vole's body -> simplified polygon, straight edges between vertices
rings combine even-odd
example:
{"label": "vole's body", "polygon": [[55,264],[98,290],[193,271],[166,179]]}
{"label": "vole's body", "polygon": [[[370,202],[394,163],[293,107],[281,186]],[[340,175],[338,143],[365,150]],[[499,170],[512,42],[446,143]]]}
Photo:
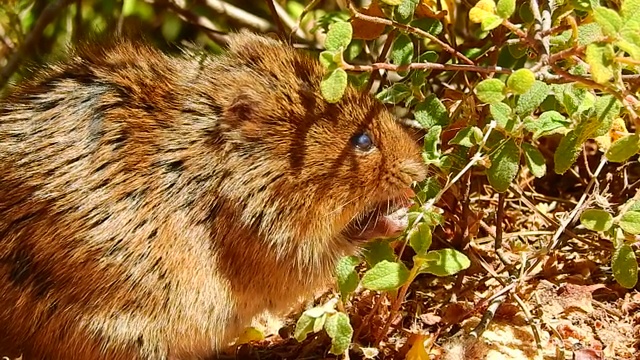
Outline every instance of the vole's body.
{"label": "vole's body", "polygon": [[[0,356],[23,354],[23,359],[174,359],[208,357],[230,340],[261,311],[285,309],[326,282],[339,256],[356,252],[351,220],[405,190],[411,181],[425,176],[416,146],[379,103],[350,89],[339,104],[327,104],[318,93],[323,70],[317,63],[279,42],[249,34],[235,35],[228,54],[217,58],[170,57],[141,44],[122,42],[101,50],[77,50],[65,61],[48,67],[0,102]],[[366,153],[353,148],[352,136],[365,129],[377,147]]]}

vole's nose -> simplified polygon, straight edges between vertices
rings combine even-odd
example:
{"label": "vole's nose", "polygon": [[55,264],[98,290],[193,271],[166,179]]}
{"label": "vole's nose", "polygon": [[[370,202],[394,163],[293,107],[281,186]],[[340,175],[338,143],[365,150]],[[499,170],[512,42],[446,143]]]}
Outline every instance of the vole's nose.
{"label": "vole's nose", "polygon": [[400,167],[403,179],[403,180],[409,184],[415,181],[419,182],[425,179],[427,175],[427,168],[424,162],[411,159],[403,161]]}

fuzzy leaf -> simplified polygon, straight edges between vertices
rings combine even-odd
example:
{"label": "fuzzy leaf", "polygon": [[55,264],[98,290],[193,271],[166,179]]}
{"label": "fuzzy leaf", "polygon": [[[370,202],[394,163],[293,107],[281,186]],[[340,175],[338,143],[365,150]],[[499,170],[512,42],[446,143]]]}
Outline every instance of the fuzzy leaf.
{"label": "fuzzy leaf", "polygon": [[554,154],[554,171],[558,174],[562,174],[568,170],[578,157],[579,151],[581,147],[581,143],[578,142],[578,138],[575,131],[569,131],[561,140]]}
{"label": "fuzzy leaf", "polygon": [[501,80],[497,79],[487,79],[482,81],[477,85],[475,90],[477,96],[479,100],[485,103],[492,104],[498,103],[502,101],[505,97],[505,84]]}
{"label": "fuzzy leaf", "polygon": [[361,282],[363,287],[370,290],[379,291],[388,291],[397,289],[407,281],[409,277],[409,271],[403,263],[395,262],[391,262],[383,260],[365,273]]}
{"label": "fuzzy leaf", "polygon": [[411,89],[407,85],[403,83],[397,82],[391,86],[386,88],[379,92],[376,96],[377,99],[384,103],[397,104],[401,102],[411,95]]}
{"label": "fuzzy leaf", "polygon": [[528,118],[524,121],[524,129],[533,133],[533,139],[535,140],[541,137],[563,132],[569,129],[570,122],[561,114],[553,110],[551,111],[547,111],[541,114],[538,119]]}
{"label": "fuzzy leaf", "polygon": [[319,56],[320,63],[327,69],[331,71],[335,69],[338,65],[340,60],[340,54],[342,53],[335,51],[330,51],[326,50],[322,52],[321,52]]}
{"label": "fuzzy leaf", "polygon": [[623,22],[621,18],[616,11],[611,9],[599,6],[593,9],[593,13],[595,21],[599,24],[604,34],[608,36],[614,36],[618,33]]}
{"label": "fuzzy leaf", "polygon": [[488,17],[496,15],[496,3],[492,0],[479,0],[476,4],[469,12],[469,18],[471,22],[476,23],[481,23]]}
{"label": "fuzzy leaf", "polygon": [[504,19],[506,19],[510,18],[515,11],[516,5],[516,1],[514,0],[498,0],[496,8],[496,11],[497,15]]}
{"label": "fuzzy leaf", "polygon": [[414,111],[415,120],[419,122],[424,128],[430,128],[435,125],[446,126],[449,122],[449,115],[447,110],[443,103],[433,94],[430,94],[425,100],[417,105]]}
{"label": "fuzzy leaf", "polygon": [[437,125],[430,128],[424,138],[423,159],[428,163],[434,163],[439,161],[440,155],[439,145],[440,143],[440,137],[442,126]]}
{"label": "fuzzy leaf", "polygon": [[413,43],[409,37],[409,36],[403,34],[397,37],[393,44],[391,49],[390,56],[392,63],[396,65],[405,65],[411,63],[413,56],[414,52],[414,48]]}
{"label": "fuzzy leaf", "polygon": [[354,268],[359,264],[360,260],[355,256],[347,256],[340,259],[336,267],[336,273],[337,277],[338,287],[341,293],[342,298],[345,299],[351,293],[356,289],[359,282],[359,278],[357,273]]}
{"label": "fuzzy leaf", "polygon": [[342,97],[346,89],[348,76],[346,72],[342,69],[338,68],[325,75],[323,79],[320,84],[321,92],[326,101],[330,103],[335,103],[339,101]]}
{"label": "fuzzy leaf", "polygon": [[520,154],[518,146],[515,143],[513,139],[509,139],[490,155],[491,167],[487,171],[487,177],[489,182],[494,189],[499,192],[505,192],[517,175],[519,167]]}
{"label": "fuzzy leaf", "polygon": [[592,77],[595,82],[602,84],[608,83],[613,76],[613,70],[612,66],[615,53],[611,44],[593,43],[587,46],[586,51],[586,62],[590,65]]}
{"label": "fuzzy leaf", "polygon": [[586,209],[580,216],[580,220],[581,224],[585,226],[589,230],[602,232],[610,229],[613,224],[613,218],[611,214],[606,211],[599,209]]}
{"label": "fuzzy leaf", "polygon": [[419,268],[419,273],[427,273],[442,277],[443,276],[450,276],[470,267],[470,261],[468,257],[462,253],[454,249],[446,248],[428,252],[426,255],[418,255],[414,256],[414,262]]}
{"label": "fuzzy leaf", "polygon": [[638,263],[633,250],[631,246],[627,244],[624,244],[615,250],[612,259],[612,268],[614,277],[620,285],[628,289],[634,288],[638,280]]}
{"label": "fuzzy leaf", "polygon": [[636,134],[630,134],[632,135],[627,135],[618,139],[610,146],[605,155],[608,160],[612,162],[621,163],[627,160],[632,156],[640,152],[640,137]]}
{"label": "fuzzy leaf", "polygon": [[525,162],[527,166],[531,172],[535,177],[539,178],[543,177],[546,173],[546,168],[545,159],[541,152],[537,148],[532,145],[527,143],[522,144],[523,153],[524,151]]}
{"label": "fuzzy leaf", "polygon": [[406,21],[411,19],[414,14],[414,13],[419,2],[419,0],[404,0],[397,8],[397,13],[401,19],[402,19]]}
{"label": "fuzzy leaf", "polygon": [[623,0],[621,7],[621,14],[626,22],[633,20],[639,21],[637,17],[640,12],[640,0]]}
{"label": "fuzzy leaf", "polygon": [[515,110],[517,114],[524,115],[531,114],[534,110],[538,108],[549,94],[549,89],[548,85],[541,81],[536,80],[528,91],[520,96],[518,99]]}
{"label": "fuzzy leaf", "polygon": [[384,239],[377,239],[367,244],[364,253],[365,258],[369,266],[370,267],[374,267],[378,263],[384,260],[391,262],[395,261],[395,254],[389,243],[389,241]]}
{"label": "fuzzy leaf", "polygon": [[523,94],[530,90],[533,85],[535,81],[535,75],[531,70],[524,68],[517,70],[510,75],[507,81],[507,87],[512,91],[517,94]]}
{"label": "fuzzy leaf", "polygon": [[413,228],[408,234],[409,244],[417,254],[426,254],[431,245],[432,241],[432,235],[431,228],[426,223],[422,222]]}
{"label": "fuzzy leaf", "polygon": [[332,346],[330,350],[331,354],[339,355],[345,352],[349,348],[353,334],[353,329],[350,323],[350,318],[344,313],[338,312],[328,317],[324,325],[325,330],[332,340]]}
{"label": "fuzzy leaf", "polygon": [[515,124],[514,118],[512,115],[512,110],[506,103],[499,102],[490,105],[490,112],[494,120],[496,120],[497,128],[504,129],[510,132],[513,128]]}
{"label": "fuzzy leaf", "polygon": [[619,226],[625,231],[631,234],[636,235],[640,234],[640,211],[628,211],[622,215],[619,222]]}
{"label": "fuzzy leaf", "polygon": [[482,139],[483,135],[481,129],[475,126],[471,126],[458,131],[454,138],[450,140],[448,144],[455,144],[470,148],[471,147],[478,144]]}
{"label": "fuzzy leaf", "polygon": [[294,337],[297,341],[302,342],[306,338],[308,334],[313,332],[313,325],[316,319],[312,317],[305,314],[302,314],[298,320],[295,329],[294,333]]}
{"label": "fuzzy leaf", "polygon": [[328,30],[326,37],[325,44],[325,48],[330,51],[341,51],[347,47],[351,40],[353,34],[353,30],[352,25],[348,22],[342,21],[338,21],[329,25]]}

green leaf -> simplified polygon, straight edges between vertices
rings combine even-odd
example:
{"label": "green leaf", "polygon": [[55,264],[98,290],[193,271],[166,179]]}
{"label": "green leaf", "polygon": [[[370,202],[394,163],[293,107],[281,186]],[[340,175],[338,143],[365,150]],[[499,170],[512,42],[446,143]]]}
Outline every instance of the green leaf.
{"label": "green leaf", "polygon": [[516,5],[516,1],[514,0],[498,0],[496,8],[496,11],[497,15],[504,19],[506,19],[510,18],[515,11]]}
{"label": "green leaf", "polygon": [[423,157],[426,163],[435,163],[439,161],[440,155],[439,145],[440,143],[440,137],[442,126],[437,125],[430,128],[424,138]]}
{"label": "green leaf", "polygon": [[505,192],[517,175],[519,167],[520,154],[518,146],[515,143],[513,139],[509,139],[489,156],[491,163],[491,167],[487,171],[487,177],[489,182],[494,189],[499,192]]}
{"label": "green leaf", "polygon": [[348,77],[346,72],[342,69],[338,68],[325,75],[320,85],[321,92],[326,101],[330,103],[335,103],[339,101],[342,97],[346,89],[347,85],[347,81]]}
{"label": "green leaf", "polygon": [[326,50],[322,52],[321,52],[319,56],[320,63],[327,69],[331,71],[332,70],[333,70],[337,67],[341,60],[340,55],[341,57],[341,53],[337,51],[330,51]]}
{"label": "green leaf", "polygon": [[403,263],[395,262],[391,262],[384,260],[375,265],[375,266],[366,272],[363,277],[361,283],[364,288],[376,291],[388,291],[397,289],[407,281],[409,277],[409,271]]}
{"label": "green leaf", "polygon": [[588,209],[581,213],[580,220],[581,224],[585,226],[589,230],[602,232],[610,229],[613,224],[613,218],[611,214],[606,211],[599,209]]}
{"label": "green leaf", "polygon": [[339,355],[345,352],[349,348],[353,334],[353,329],[350,323],[350,319],[345,313],[337,312],[329,317],[326,321],[324,327],[327,333],[332,340],[332,346],[330,350],[331,354]]}
{"label": "green leaf", "polygon": [[492,104],[501,102],[505,97],[505,84],[501,80],[497,79],[487,79],[482,81],[477,85],[475,90],[477,96],[479,100],[485,103]]}
{"label": "green leaf", "polygon": [[553,110],[551,111],[547,111],[541,114],[537,120],[530,117],[524,120],[524,128],[528,131],[533,133],[533,139],[535,140],[543,136],[547,136],[558,133],[562,133],[569,129],[570,122],[561,114]]}
{"label": "green leaf", "polygon": [[480,143],[482,139],[483,135],[481,129],[475,126],[470,126],[458,131],[454,138],[450,140],[448,144],[455,144],[470,148],[471,147],[476,145]]}
{"label": "green leaf", "polygon": [[424,195],[424,197],[419,197],[423,202],[432,199],[439,193],[442,188],[442,185],[440,181],[437,176],[432,176],[427,178],[420,184],[421,190],[419,193]]}
{"label": "green leaf", "polygon": [[490,104],[490,112],[493,118],[496,122],[497,127],[508,131],[512,131],[515,125],[515,120],[512,114],[512,110],[507,104],[500,102],[498,103]]}
{"label": "green leaf", "polygon": [[628,289],[634,288],[638,280],[638,263],[632,248],[629,244],[624,244],[615,250],[612,259],[612,268],[614,277],[620,285]]}
{"label": "green leaf", "polygon": [[438,276],[450,276],[470,267],[470,261],[468,257],[455,249],[447,248],[428,252],[426,255],[418,255],[414,256],[414,262],[419,268],[419,273],[429,273]]}
{"label": "green leaf", "polygon": [[406,84],[398,82],[389,87],[386,88],[379,92],[376,96],[377,99],[384,103],[397,104],[405,100],[408,96],[412,95],[412,91]]}
{"label": "green leaf", "polygon": [[613,48],[611,44],[597,43],[592,43],[587,46],[586,51],[586,62],[590,65],[592,77],[595,82],[602,84],[608,83],[613,76],[613,59],[615,55]]}
{"label": "green leaf", "polygon": [[430,94],[426,99],[415,107],[414,114],[415,120],[421,124],[425,128],[430,128],[437,125],[444,126],[449,123],[449,115],[447,110],[443,103],[433,94]]}
{"label": "green leaf", "polygon": [[406,21],[412,18],[418,4],[419,0],[404,0],[397,8],[396,10],[398,15],[401,19]]}
{"label": "green leaf", "polygon": [[541,81],[536,80],[531,87],[527,92],[523,94],[518,98],[515,110],[517,114],[522,115],[526,115],[530,114],[540,106],[545,99],[549,94],[549,89],[548,85]]}
{"label": "green leaf", "polygon": [[298,320],[295,329],[294,333],[294,337],[297,341],[301,342],[306,338],[308,334],[313,332],[313,326],[316,319],[305,314],[302,314]]}
{"label": "green leaf", "polygon": [[403,1],[404,0],[379,0],[388,5],[395,6],[396,6],[400,5]]}
{"label": "green leaf", "polygon": [[485,18],[484,18],[481,24],[481,29],[484,31],[489,31],[494,29],[501,25],[501,24],[503,20],[500,16],[496,15],[489,15]]}
{"label": "green leaf", "polygon": [[541,152],[537,148],[532,145],[527,143],[522,144],[523,153],[524,151],[525,162],[527,166],[531,172],[535,177],[539,178],[543,177],[546,173],[546,168],[545,159]]}
{"label": "green leaf", "polygon": [[530,90],[533,85],[535,81],[535,77],[534,73],[530,70],[525,68],[521,68],[512,73],[509,77],[507,81],[507,87],[512,91],[517,94],[523,94]]}
{"label": "green leaf", "polygon": [[640,0],[623,0],[621,7],[621,15],[627,22],[633,19],[637,21],[637,17],[640,12]]}
{"label": "green leaf", "polygon": [[605,155],[608,160],[612,162],[622,163],[640,151],[640,137],[636,134],[631,134],[620,138],[613,143],[607,151]]}
{"label": "green leaf", "polygon": [[611,9],[600,6],[593,9],[593,13],[595,21],[599,24],[603,32],[607,36],[616,36],[618,33],[623,23],[622,19],[617,12]]}
{"label": "green leaf", "polygon": [[435,36],[439,35],[443,30],[443,26],[441,22],[436,19],[428,18],[420,18],[422,19],[417,19],[411,22],[411,26],[418,28],[427,32]]}
{"label": "green leaf", "polygon": [[612,95],[603,95],[596,98],[594,106],[596,115],[595,118],[595,129],[590,136],[591,138],[605,135],[609,133],[614,120],[619,114],[622,106],[619,100]]}
{"label": "green leaf", "polygon": [[378,263],[382,261],[387,261],[391,262],[395,261],[395,254],[389,243],[389,240],[381,239],[377,239],[367,244],[364,253],[365,259],[370,267],[374,267]]}
{"label": "green leaf", "polygon": [[408,234],[409,244],[417,254],[426,254],[431,245],[432,241],[432,235],[431,228],[426,223],[422,222],[413,228]]}
{"label": "green leaf", "polygon": [[640,211],[628,211],[620,217],[619,225],[624,231],[631,234],[636,235],[640,234]]}
{"label": "green leaf", "polygon": [[347,256],[340,259],[336,267],[336,273],[337,277],[338,287],[341,293],[343,299],[347,298],[349,294],[355,291],[359,282],[359,278],[355,268],[360,262],[359,258],[355,256]]}
{"label": "green leaf", "polygon": [[320,316],[316,318],[315,319],[313,324],[312,331],[315,333],[320,331],[323,327],[327,318],[327,313],[325,313]]}
{"label": "green leaf", "polygon": [[409,37],[409,36],[403,34],[397,37],[393,44],[391,49],[390,56],[392,63],[396,65],[405,65],[410,63],[413,57],[414,49],[413,43]]}
{"label": "green leaf", "polygon": [[554,154],[554,171],[558,174],[562,174],[568,170],[577,158],[582,144],[578,142],[578,138],[575,131],[570,131],[562,138]]}
{"label": "green leaf", "polygon": [[329,25],[328,30],[325,41],[325,46],[326,50],[335,51],[343,51],[351,41],[353,30],[350,22],[342,21],[338,21]]}

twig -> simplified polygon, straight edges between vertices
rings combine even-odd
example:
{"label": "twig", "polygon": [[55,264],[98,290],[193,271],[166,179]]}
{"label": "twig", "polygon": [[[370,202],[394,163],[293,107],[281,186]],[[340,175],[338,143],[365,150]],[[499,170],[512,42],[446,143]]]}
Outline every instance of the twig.
{"label": "twig", "polygon": [[262,32],[266,32],[274,30],[273,26],[271,23],[264,19],[254,15],[242,9],[219,0],[203,0],[206,6],[218,14],[224,15],[245,25],[255,30]]}
{"label": "twig", "polygon": [[397,65],[385,63],[376,63],[369,65],[360,65],[342,64],[345,70],[357,72],[370,72],[383,69],[381,70],[395,71],[399,72],[418,69],[425,70],[465,71],[469,71],[479,73],[499,73],[510,74],[514,70],[497,66],[483,66],[454,64],[446,64],[426,62],[414,63],[403,65]]}
{"label": "twig", "polygon": [[352,1],[348,1],[348,8],[351,14],[355,18],[375,23],[387,25],[413,33],[428,39],[436,43],[440,46],[447,52],[470,65],[475,65],[474,62],[456,50],[446,43],[429,33],[420,29],[388,19],[379,17],[362,14],[356,8]]}
{"label": "twig", "polygon": [[[600,163],[583,194],[576,205],[567,218],[563,220],[552,238],[550,243],[547,247],[547,252],[556,249],[560,243],[560,238],[568,226],[574,219],[581,210],[587,198],[596,181],[598,176],[607,162],[606,158],[602,156]],[[539,257],[532,265],[527,268],[526,273],[528,274],[540,264],[543,258]]]}
{"label": "twig", "polygon": [[39,41],[46,26],[54,20],[59,12],[65,7],[70,4],[74,0],[58,0],[49,4],[42,12],[35,23],[35,25],[26,37],[24,41],[11,56],[4,67],[0,71],[0,88],[4,87],[10,78],[15,72],[18,69],[21,62],[26,56],[29,51],[34,48]]}
{"label": "twig", "polygon": [[286,39],[286,31],[282,20],[276,9],[274,2],[274,0],[266,0],[267,5],[271,13],[272,17],[272,18],[277,27],[279,35],[282,39]]}
{"label": "twig", "polygon": [[506,257],[502,248],[502,236],[503,228],[504,216],[505,192],[498,194],[498,207],[496,211],[496,227],[495,240],[494,245],[496,254],[505,267],[510,267],[511,263]]}
{"label": "twig", "polygon": [[183,20],[199,27],[204,30],[205,35],[209,37],[215,43],[223,45],[227,43],[226,36],[219,27],[218,27],[205,17],[197,15],[189,10],[184,8],[170,0],[146,0],[147,2],[161,4],[166,6]]}

